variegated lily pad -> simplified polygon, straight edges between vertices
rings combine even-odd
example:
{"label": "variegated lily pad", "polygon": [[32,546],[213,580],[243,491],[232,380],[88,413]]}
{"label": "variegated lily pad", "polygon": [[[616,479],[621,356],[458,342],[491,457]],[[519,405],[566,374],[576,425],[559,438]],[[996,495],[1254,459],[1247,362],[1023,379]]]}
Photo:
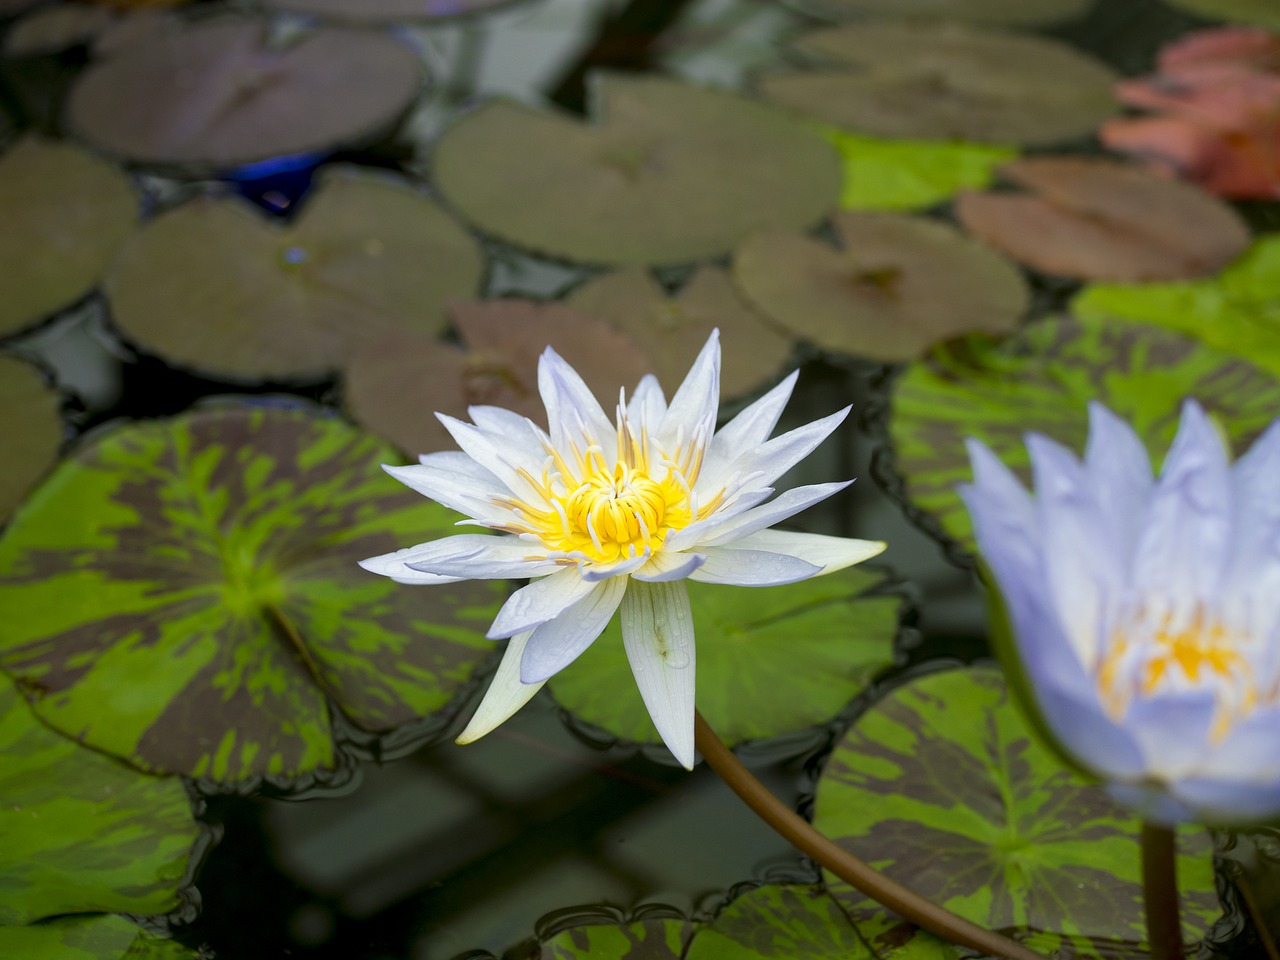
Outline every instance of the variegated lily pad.
{"label": "variegated lily pad", "polygon": [[1025,432],[1043,433],[1080,452],[1088,433],[1087,402],[1101,402],[1135,427],[1153,458],[1162,457],[1174,437],[1181,401],[1193,396],[1217,419],[1238,454],[1280,412],[1280,382],[1259,368],[1178,333],[1155,326],[1087,316],[1039,320],[1005,341],[974,335],[939,346],[913,365],[894,383],[888,429],[893,448],[894,468],[903,478],[906,498],[961,547],[973,550],[971,525],[955,487],[972,479],[964,438],[979,438],[1028,482],[1029,464],[1023,441]]}
{"label": "variegated lily pad", "polygon": [[388,130],[416,96],[422,83],[421,64],[409,47],[390,36],[369,31],[321,28],[283,42],[273,37],[266,21],[235,18],[191,24],[178,31],[156,33],[147,42],[130,45],[128,56],[112,56],[94,63],[81,75],[68,96],[65,112],[67,126],[79,137],[111,154],[146,163],[225,169],[277,156],[319,151],[374,138]]}
{"label": "variegated lily pad", "polygon": [[47,384],[41,371],[15,357],[0,355],[0,459],[7,465],[0,475],[0,523],[4,520],[38,480],[55,462],[63,439],[63,428],[60,414],[61,396]]}
{"label": "variegated lily pad", "polygon": [[1226,20],[1254,24],[1275,31],[1280,31],[1280,8],[1271,0],[1167,0],[1174,6],[1213,20]]}
{"label": "variegated lily pad", "polygon": [[[689,583],[696,639],[697,707],[725,742],[734,743],[796,732],[831,719],[881,670],[892,663],[900,599],[874,594],[884,575],[859,567],[791,585],[763,589]],[[660,742],[634,683],[622,643],[620,626],[616,620],[577,660],[548,683],[557,701],[576,716],[621,738],[644,742]]]}
{"label": "variegated lily pad", "polygon": [[80,299],[93,288],[120,244],[135,230],[139,215],[138,202],[128,177],[121,170],[74,146],[28,137],[18,142],[0,157],[0,210],[4,210],[4,228],[0,232],[0,336],[13,333]]}
{"label": "variegated lily pad", "polygon": [[[910,682],[874,705],[844,737],[826,764],[818,787],[814,823],[821,832],[934,902],[978,924],[1023,939],[1047,956],[1062,948],[1074,957],[1139,958],[1147,956],[1140,868],[1140,822],[1097,787],[1064,767],[1049,750],[1035,741],[1011,701],[997,670],[979,669],[936,672]],[[1222,911],[1215,891],[1211,841],[1202,827],[1182,830],[1178,865],[1184,935],[1189,944],[1198,942]],[[827,882],[856,924],[866,912],[878,917],[882,909],[831,875]]]}
{"label": "variegated lily pad", "polygon": [[493,646],[483,638],[499,599],[500,585],[477,580],[440,589],[408,589],[358,569],[357,560],[445,534],[457,518],[386,476],[378,463],[395,461],[389,448],[335,419],[278,407],[213,406],[172,420],[127,425],[106,433],[65,461],[15,516],[0,544],[0,665],[15,678],[35,710],[50,726],[145,769],[229,781],[260,776],[290,778],[331,766],[336,756],[329,701],[364,731],[383,732],[409,720],[445,711]]}
{"label": "variegated lily pad", "polygon": [[657,365],[654,371],[668,390],[679,384],[713,329],[719,329],[724,343],[720,382],[722,399],[730,399],[752,392],[775,378],[791,351],[791,338],[769,323],[738,294],[725,270],[707,265],[698,269],[675,295],[669,295],[644,267],[625,268],[594,278],[575,290],[566,302],[617,327],[644,344]]}
{"label": "variegated lily pad", "polygon": [[1015,27],[1039,26],[1079,17],[1086,13],[1096,0],[793,0],[803,11],[826,20],[846,20],[872,18],[892,18],[981,23],[994,26]]}
{"label": "variegated lily pad", "polygon": [[286,378],[318,375],[343,365],[360,347],[394,330],[416,330],[435,335],[446,327],[444,307],[451,299],[474,297],[484,266],[476,241],[425,195],[401,183],[340,168],[325,173],[296,219],[288,227],[238,198],[202,197],[172,209],[152,221],[125,246],[107,278],[106,289],[115,322],[127,338],[175,363],[235,379]]}
{"label": "variegated lily pad", "polygon": [[[0,924],[20,924],[59,914],[117,911],[138,914],[163,914],[175,909],[199,832],[184,784],[179,779],[148,776],[53,732],[37,719],[7,678],[0,678],[0,837]],[[0,950],[0,955],[17,957],[25,954]]]}
{"label": "variegated lily pad", "polygon": [[833,148],[801,123],[763,104],[730,94],[655,76],[595,74],[591,88],[594,122],[590,125],[503,99],[491,102],[453,124],[436,147],[433,172],[439,189],[460,212],[482,229],[512,243],[550,255],[588,263],[627,264],[677,264],[722,254],[754,229],[767,226],[802,228],[815,224],[835,204],[840,188],[840,164]]}
{"label": "variegated lily pad", "polygon": [[0,927],[0,955],[27,960],[198,960],[198,953],[171,940],[164,940],[147,933],[130,921],[118,916],[77,916],[58,919],[32,926]]}
{"label": "variegated lily pad", "polygon": [[1001,145],[1018,144],[1039,146],[1089,135],[1097,125],[1119,110],[1110,88],[1119,76],[1102,62],[1060,42],[1041,37],[982,31],[953,24],[913,24],[874,22],[804,34],[796,44],[801,51],[839,62],[839,67],[759,76],[757,86],[767,99],[848,131],[871,136],[908,139],[959,140]]}
{"label": "variegated lily pad", "polygon": [[690,921],[674,918],[654,918],[619,924],[598,923],[569,927],[547,938],[541,943],[539,960],[682,960],[695,927]]}
{"label": "variegated lily pad", "polygon": [[764,885],[736,898],[709,924],[698,929],[683,960],[789,960],[802,957],[808,960],[874,960],[875,955],[863,941],[835,901],[820,887]]}
{"label": "variegated lily pad", "polygon": [[354,22],[388,22],[425,20],[436,21],[477,14],[511,4],[519,0],[266,0],[269,7],[278,10]]}
{"label": "variegated lily pad", "polygon": [[844,244],[839,250],[806,235],[764,230],[745,241],[734,254],[733,275],[746,297],[777,324],[829,351],[891,362],[913,358],[930,345],[948,337],[972,331],[1012,331],[1029,305],[1029,292],[1018,270],[997,254],[940,221],[889,213],[845,212],[835,216],[835,227]]}

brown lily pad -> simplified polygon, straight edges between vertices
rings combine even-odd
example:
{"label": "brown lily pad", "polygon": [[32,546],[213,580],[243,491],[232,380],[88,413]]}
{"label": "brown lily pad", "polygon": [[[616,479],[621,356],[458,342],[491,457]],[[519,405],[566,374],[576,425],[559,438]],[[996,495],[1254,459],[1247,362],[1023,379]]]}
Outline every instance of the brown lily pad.
{"label": "brown lily pad", "polygon": [[440,140],[434,156],[435,182],[452,204],[482,229],[512,243],[550,255],[590,263],[676,264],[723,254],[754,229],[767,226],[803,228],[818,222],[836,203],[841,187],[840,161],[832,145],[797,121],[759,102],[661,77],[595,74],[591,83],[594,123],[589,124],[506,100],[491,101],[453,125]]}
{"label": "brown lily pad", "polygon": [[10,334],[80,299],[94,287],[120,244],[136,229],[139,205],[131,183],[125,172],[74,146],[30,137],[20,141],[0,157],[0,209],[3,213],[3,228],[0,232],[0,336]]}
{"label": "brown lily pad", "polygon": [[869,18],[887,18],[956,21],[1008,27],[1043,25],[1081,17],[1096,0],[794,0],[795,4],[806,12],[823,19],[836,21]]}
{"label": "brown lily pad", "polygon": [[107,7],[77,3],[67,3],[43,6],[25,15],[11,26],[4,38],[3,50],[6,56],[16,58],[62,52],[71,47],[89,42],[115,21],[117,15]]}
{"label": "brown lily pad", "polygon": [[656,361],[656,372],[663,384],[678,385],[714,328],[721,331],[724,351],[720,379],[722,397],[728,399],[748,394],[773,379],[791,351],[792,338],[771,324],[739,295],[727,273],[718,267],[700,267],[675,296],[669,295],[644,267],[627,267],[592,279],[573,292],[566,303],[614,325],[644,344]]}
{"label": "brown lily pad", "polygon": [[105,285],[117,327],[138,345],[180,365],[237,379],[293,378],[317,375],[339,367],[359,345],[397,328],[437,333],[445,328],[444,306],[449,300],[474,296],[484,267],[475,239],[426,196],[399,182],[340,169],[326,171],[294,221],[286,226],[237,198],[202,197],[164,213],[145,226],[119,254]]}
{"label": "brown lily pad", "polygon": [[1103,159],[1075,157],[1039,157],[1017,160],[1001,169],[1003,177],[1032,193],[969,193],[958,196],[954,213],[967,230],[1021,262],[1046,273],[1094,281],[1131,282],[1186,279],[1215,273],[1242,253],[1251,241],[1247,225],[1230,207],[1193,186],[1159,177],[1134,166]]}
{"label": "brown lily pad", "polygon": [[56,462],[63,437],[63,429],[60,412],[61,398],[38,369],[13,356],[0,355],[0,455],[6,467],[0,473],[0,522],[4,521],[40,478]]}
{"label": "brown lily pad", "polygon": [[994,252],[936,220],[887,213],[849,212],[838,214],[834,223],[844,245],[840,250],[805,235],[780,231],[760,232],[735,251],[733,275],[743,293],[779,325],[827,350],[891,363],[911,359],[936,342],[967,332],[1005,333],[1014,329],[1029,304],[1029,292],[1018,270]]}
{"label": "brown lily pad", "polygon": [[267,0],[267,5],[272,9],[352,22],[388,22],[418,20],[440,20],[482,13],[488,10],[511,4],[517,0]]}
{"label": "brown lily pad", "polygon": [[889,22],[820,30],[803,36],[796,46],[802,51],[839,62],[838,68],[761,75],[756,84],[767,99],[850,131],[881,137],[961,140],[997,144],[1044,145],[1089,135],[1097,125],[1118,111],[1111,87],[1119,76],[1099,60],[1048,38],[983,31],[953,24],[918,25]]}
{"label": "brown lily pad", "polygon": [[413,101],[423,81],[420,62],[408,46],[385,34],[323,27],[283,43],[274,42],[265,22],[238,18],[188,26],[129,46],[129,56],[108,57],[87,68],[71,90],[65,110],[67,126],[79,137],[112,154],[147,163],[226,168],[278,156],[324,150],[376,137],[389,128]]}
{"label": "brown lily pad", "polygon": [[[436,411],[464,418],[470,405],[485,404],[511,409],[545,426],[545,411],[537,390],[537,359],[549,345],[579,371],[594,394],[608,407],[621,386],[631,391],[644,375],[655,371],[651,360],[637,340],[598,319],[563,304],[505,299],[451,304],[448,312],[463,342],[462,347],[427,336],[400,333],[389,335],[361,352],[345,369],[344,396],[346,407],[356,420],[389,439],[403,450],[414,454],[454,448],[455,442],[432,414]],[[681,381],[663,379],[663,385],[670,393]]]}

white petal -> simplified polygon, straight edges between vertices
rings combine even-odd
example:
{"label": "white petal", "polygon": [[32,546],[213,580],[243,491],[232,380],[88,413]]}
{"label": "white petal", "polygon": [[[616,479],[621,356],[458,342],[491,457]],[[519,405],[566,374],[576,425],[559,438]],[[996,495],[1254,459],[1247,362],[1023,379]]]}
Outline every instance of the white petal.
{"label": "white petal", "polygon": [[576,371],[548,346],[540,358],[538,373],[539,391],[547,411],[550,438],[556,449],[566,454],[572,445],[583,451],[586,445],[593,443],[599,444],[604,448],[606,459],[612,461],[616,454],[616,433],[613,423],[608,419],[599,403]]}
{"label": "white petal", "polygon": [[706,562],[705,556],[697,553],[680,553],[663,550],[653,556],[649,562],[631,575],[633,579],[648,582],[664,582],[685,579]]}
{"label": "white petal", "polygon": [[846,406],[843,410],[795,429],[758,445],[715,471],[704,470],[698,481],[698,491],[713,491],[724,485],[734,474],[753,475],[753,485],[760,487],[767,486],[810,453],[845,420],[851,408]]}
{"label": "white petal", "polygon": [[708,547],[702,550],[707,561],[690,575],[689,579],[704,582],[744,586],[768,586],[788,584],[818,575],[822,570],[821,566],[786,554],[733,547]]}
{"label": "white petal", "polygon": [[621,624],[625,649],[643,700],[662,740],[682,766],[692,770],[694,763],[695,654],[693,621],[687,591],[682,583],[653,583],[633,582],[624,597],[621,607]]}
{"label": "white petal", "polygon": [[701,433],[704,443],[710,442],[718,410],[719,395],[720,345],[718,331],[713,331],[672,399],[656,431],[656,438],[670,449],[678,434],[682,434],[686,442]]}
{"label": "white petal", "polygon": [[695,546],[725,523],[734,519],[760,504],[774,494],[774,488],[765,486],[757,489],[743,489],[726,497],[724,502],[712,513],[705,518],[669,534],[664,543],[664,549],[680,552]]}
{"label": "white petal", "polygon": [[557,616],[598,588],[597,584],[584,581],[576,567],[570,567],[536,580],[511,595],[498,613],[487,635],[491,640],[507,637],[538,626]]}
{"label": "white petal", "polygon": [[488,435],[491,440],[500,444],[508,450],[508,461],[530,467],[543,462],[546,456],[542,432],[533,422],[523,415],[507,409],[489,405],[473,405],[468,408],[468,414],[475,425]]}
{"label": "white petal", "polygon": [[1004,503],[1009,513],[1007,520],[1009,524],[1030,531],[1036,529],[1035,511],[1031,497],[1014,473],[983,442],[970,438],[965,441],[974,478],[974,485],[993,501]]}
{"label": "white petal", "polygon": [[543,683],[525,684],[521,682],[519,676],[521,660],[531,631],[515,635],[510,639],[498,669],[476,712],[455,741],[460,744],[467,744],[479,739],[504,722],[530,700],[542,688]]}
{"label": "white petal", "polygon": [[656,377],[650,374],[641,379],[627,406],[627,417],[636,427],[647,426],[651,432],[655,430],[668,409],[662,389]]}
{"label": "white petal", "polygon": [[712,518],[712,523],[704,528],[698,542],[707,545],[723,545],[772,526],[833,495],[848,487],[853,481],[845,481],[803,486],[787,490],[768,503],[715,522],[720,514]]}
{"label": "white petal", "polygon": [[547,558],[547,549],[516,536],[493,536],[472,534],[455,536],[410,548],[402,563],[412,571],[456,578],[497,579],[541,577],[555,572],[562,566]]}
{"label": "white petal", "polygon": [[755,550],[792,556],[820,568],[819,574],[829,574],[877,556],[888,547],[884,541],[872,541],[816,534],[765,529],[733,542],[733,548]]}
{"label": "white petal", "polygon": [[541,495],[517,472],[520,468],[540,470],[545,457],[541,456],[532,464],[519,458],[520,451],[516,445],[508,445],[503,437],[482,430],[475,426],[438,412],[436,416],[462,449],[478,463],[493,474],[508,496],[513,494],[521,500],[533,503],[542,503]]}
{"label": "white petal", "polygon": [[1232,484],[1234,507],[1232,523],[1234,551],[1223,587],[1226,606],[1238,610],[1247,610],[1247,628],[1256,636],[1267,637],[1275,633],[1280,622],[1280,604],[1267,601],[1280,595],[1280,498],[1276,492],[1277,479],[1280,475],[1280,419],[1256,440],[1248,451],[1237,460],[1232,470]]}
{"label": "white petal", "polygon": [[585,563],[580,565],[580,575],[585,582],[597,582],[629,574],[639,569],[649,562],[649,558],[644,554],[611,563]]}
{"label": "white petal", "polygon": [[567,666],[581,654],[603,631],[621,603],[628,584],[627,577],[618,577],[606,581],[583,600],[533,631],[521,661],[520,678],[523,683],[536,683],[544,681]]}
{"label": "white petal", "polygon": [[798,378],[798,371],[793,371],[790,375],[761,397],[742,410],[716,434],[708,451],[708,459],[716,458],[726,464],[742,453],[755,447],[767,440],[775,427],[791,395]]}
{"label": "white petal", "polygon": [[1143,523],[1153,484],[1153,478],[1150,459],[1145,448],[1132,427],[1101,404],[1093,400],[1089,405],[1090,425],[1083,466],[1089,479],[1089,485],[1108,525],[1115,533],[1115,541],[1122,549],[1121,564],[1127,569],[1132,559],[1138,535]]}
{"label": "white petal", "polygon": [[[383,465],[384,471],[417,492],[451,509],[487,524],[503,524],[511,522],[510,510],[494,503],[492,498],[509,496],[509,492],[498,483],[491,473],[476,465],[476,471],[461,473],[434,464],[428,465],[415,465],[403,466]],[[459,455],[474,463],[464,453]]]}

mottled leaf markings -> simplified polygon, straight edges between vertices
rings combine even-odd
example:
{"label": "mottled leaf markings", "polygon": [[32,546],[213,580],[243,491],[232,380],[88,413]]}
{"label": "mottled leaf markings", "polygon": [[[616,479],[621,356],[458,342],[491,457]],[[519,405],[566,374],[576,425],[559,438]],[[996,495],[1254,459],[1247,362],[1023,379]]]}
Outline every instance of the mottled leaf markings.
{"label": "mottled leaf markings", "polygon": [[28,960],[197,960],[197,952],[172,941],[159,939],[147,933],[130,921],[118,916],[73,916],[31,926],[0,927],[0,955]]}

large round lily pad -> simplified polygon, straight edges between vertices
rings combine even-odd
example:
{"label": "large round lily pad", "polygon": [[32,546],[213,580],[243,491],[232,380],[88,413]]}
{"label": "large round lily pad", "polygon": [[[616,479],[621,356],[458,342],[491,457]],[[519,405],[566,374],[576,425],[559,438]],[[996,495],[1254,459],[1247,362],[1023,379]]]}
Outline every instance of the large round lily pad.
{"label": "large round lily pad", "polygon": [[[858,720],[828,760],[818,786],[814,821],[817,829],[925,897],[982,926],[1022,938],[1049,956],[1060,948],[1077,957],[1136,958],[1147,957],[1140,866],[1139,820],[1095,786],[1064,767],[1049,750],[1035,741],[1011,701],[998,671],[978,669],[934,672],[893,691]],[[1202,827],[1181,830],[1178,869],[1184,936],[1190,944],[1199,941],[1222,911],[1215,891],[1211,841]],[[882,910],[832,875],[827,882],[855,922],[867,911],[879,915]]]}
{"label": "large round lily pad", "polygon": [[839,906],[820,886],[764,885],[737,897],[707,925],[698,929],[683,960],[790,960],[803,957],[807,960],[873,960],[876,956],[862,940]]}
{"label": "large round lily pad", "polygon": [[1002,167],[1002,176],[1031,193],[963,193],[956,201],[954,213],[967,230],[1016,259],[1042,272],[1088,280],[1131,282],[1182,279],[1214,273],[1240,255],[1251,241],[1247,225],[1229,206],[1191,185],[1159,177],[1135,166],[1097,158],[1069,156],[1024,158]]}
{"label": "large round lily pad", "polygon": [[1060,42],[1046,38],[982,31],[955,25],[917,25],[886,22],[827,29],[803,36],[796,45],[803,51],[840,62],[837,68],[760,75],[756,86],[770,100],[846,130],[879,137],[958,140],[998,144],[1043,145],[1090,135],[1098,124],[1119,110],[1110,88],[1119,77],[1103,63]]}
{"label": "large round lily pad", "polygon": [[61,396],[47,384],[39,370],[15,357],[0,355],[0,457],[7,466],[0,474],[0,523],[4,520],[37,481],[55,462],[63,439],[63,428],[60,414]]}
{"label": "large round lily pad", "polygon": [[1040,320],[1004,342],[976,335],[942,345],[911,366],[894,384],[888,428],[893,447],[894,468],[904,481],[906,497],[967,550],[973,550],[971,525],[955,487],[972,479],[964,438],[979,438],[1027,482],[1030,468],[1022,437],[1027,431],[1044,434],[1081,451],[1088,433],[1087,402],[1096,399],[1133,425],[1154,458],[1162,457],[1174,437],[1182,400],[1193,396],[1221,423],[1238,454],[1280,412],[1280,382],[1255,366],[1174,331],[1115,319],[1084,316]]}
{"label": "large round lily pad", "polygon": [[27,960],[199,960],[200,954],[174,941],[157,938],[121,916],[75,916],[62,918],[31,926],[0,927],[0,955]]}
{"label": "large round lily pad", "polygon": [[998,255],[940,221],[889,213],[838,213],[834,223],[844,245],[839,249],[802,234],[764,230],[745,241],[735,253],[732,274],[747,298],[776,323],[826,350],[890,362],[913,358],[932,343],[970,331],[1004,332],[1013,330],[1029,304],[1029,292],[1018,270]]}
{"label": "large round lily pad", "polygon": [[0,210],[4,210],[4,227],[0,234],[0,336],[12,333],[83,297],[95,285],[117,248],[137,228],[138,203],[128,177],[119,169],[78,148],[69,145],[26,137],[0,156]]}
{"label": "large round lily pad", "polygon": [[4,35],[3,52],[6,57],[17,58],[58,53],[75,46],[87,43],[116,21],[116,12],[105,6],[80,3],[67,3],[46,6],[37,9],[17,20]]}
{"label": "large round lily pad", "polygon": [[445,328],[444,306],[452,299],[475,296],[484,265],[476,241],[426,196],[403,184],[347,170],[329,171],[314,189],[297,219],[287,226],[237,198],[202,197],[175,208],[150,222],[121,252],[107,279],[106,288],[115,323],[133,342],[178,364],[239,379],[314,376],[341,366],[359,347],[391,331],[408,329],[434,334]]}
{"label": "large round lily pad", "polygon": [[593,278],[574,291],[567,302],[589,314],[606,320],[644,344],[657,365],[654,371],[667,390],[675,390],[714,328],[720,330],[724,345],[720,379],[721,397],[727,399],[742,396],[773,380],[791,352],[791,338],[770,324],[740,297],[724,269],[706,265],[695,272],[675,295],[669,295],[644,267],[625,268]]}
{"label": "large round lily pad", "polygon": [[1280,31],[1280,10],[1273,0],[1167,0],[1171,5],[1213,20],[1226,20],[1254,24],[1275,31]]}
{"label": "large round lily pad", "polygon": [[369,31],[322,28],[282,42],[272,37],[266,21],[234,19],[193,24],[130,46],[127,56],[112,56],[92,64],[72,87],[65,109],[66,125],[79,137],[112,154],[145,163],[224,168],[278,156],[324,150],[373,138],[386,131],[415,98],[422,82],[421,64],[409,47],[390,36]]}
{"label": "large round lily pad", "polygon": [[506,100],[491,101],[454,124],[440,140],[434,155],[434,177],[445,197],[480,228],[503,239],[546,254],[589,263],[677,264],[724,253],[752,230],[766,226],[802,228],[814,224],[837,202],[841,173],[838,158],[829,143],[797,121],[759,102],[661,77],[594,74],[591,90],[595,123],[588,124]]}
{"label": "large round lily pad", "polygon": [[424,335],[394,334],[372,343],[345,367],[344,403],[354,418],[395,443],[402,449],[413,454],[456,448],[455,442],[433,414],[439,412],[462,418],[471,404],[487,404],[514,410],[545,426],[545,410],[537,386],[538,358],[549,345],[580,372],[596,397],[615,398],[620,387],[633,388],[654,366],[637,340],[582,312],[561,304],[506,299],[453,304],[448,312],[463,342],[462,347]]}
{"label": "large round lily pad", "polygon": [[426,20],[435,21],[477,14],[516,2],[518,0],[267,0],[267,6],[277,10],[354,22],[388,22]]}
{"label": "large round lily pad", "polygon": [[120,427],[86,444],[59,468],[15,516],[0,544],[0,666],[14,677],[37,713],[53,727],[146,769],[228,781],[259,776],[289,778],[332,765],[336,756],[329,700],[363,730],[380,733],[415,718],[444,712],[492,647],[483,637],[499,601],[500,585],[486,581],[459,583],[444,589],[409,589],[358,569],[357,560],[447,534],[457,517],[386,476],[378,464],[395,458],[385,445],[338,420],[278,406],[247,407],[223,405],[175,418]]}
{"label": "large round lily pad", "polygon": [[[892,663],[900,598],[874,594],[884,575],[858,568],[790,585],[764,589],[688,583],[696,637],[696,705],[716,732],[730,744],[796,732],[831,719],[881,670]],[[577,660],[548,683],[557,701],[576,716],[621,738],[644,742],[660,742],[637,689],[623,648],[620,624],[615,620]]]}
{"label": "large round lily pad", "polygon": [[842,20],[872,18],[892,18],[968,22],[1007,27],[1044,25],[1083,16],[1096,0],[792,0],[796,5],[806,12],[826,20]]}
{"label": "large round lily pad", "polygon": [[0,924],[19,924],[61,914],[114,911],[142,914],[164,914],[175,908],[199,832],[186,790],[180,779],[151,777],[49,730],[31,711],[7,678],[0,678],[0,835],[6,838],[0,852]]}

